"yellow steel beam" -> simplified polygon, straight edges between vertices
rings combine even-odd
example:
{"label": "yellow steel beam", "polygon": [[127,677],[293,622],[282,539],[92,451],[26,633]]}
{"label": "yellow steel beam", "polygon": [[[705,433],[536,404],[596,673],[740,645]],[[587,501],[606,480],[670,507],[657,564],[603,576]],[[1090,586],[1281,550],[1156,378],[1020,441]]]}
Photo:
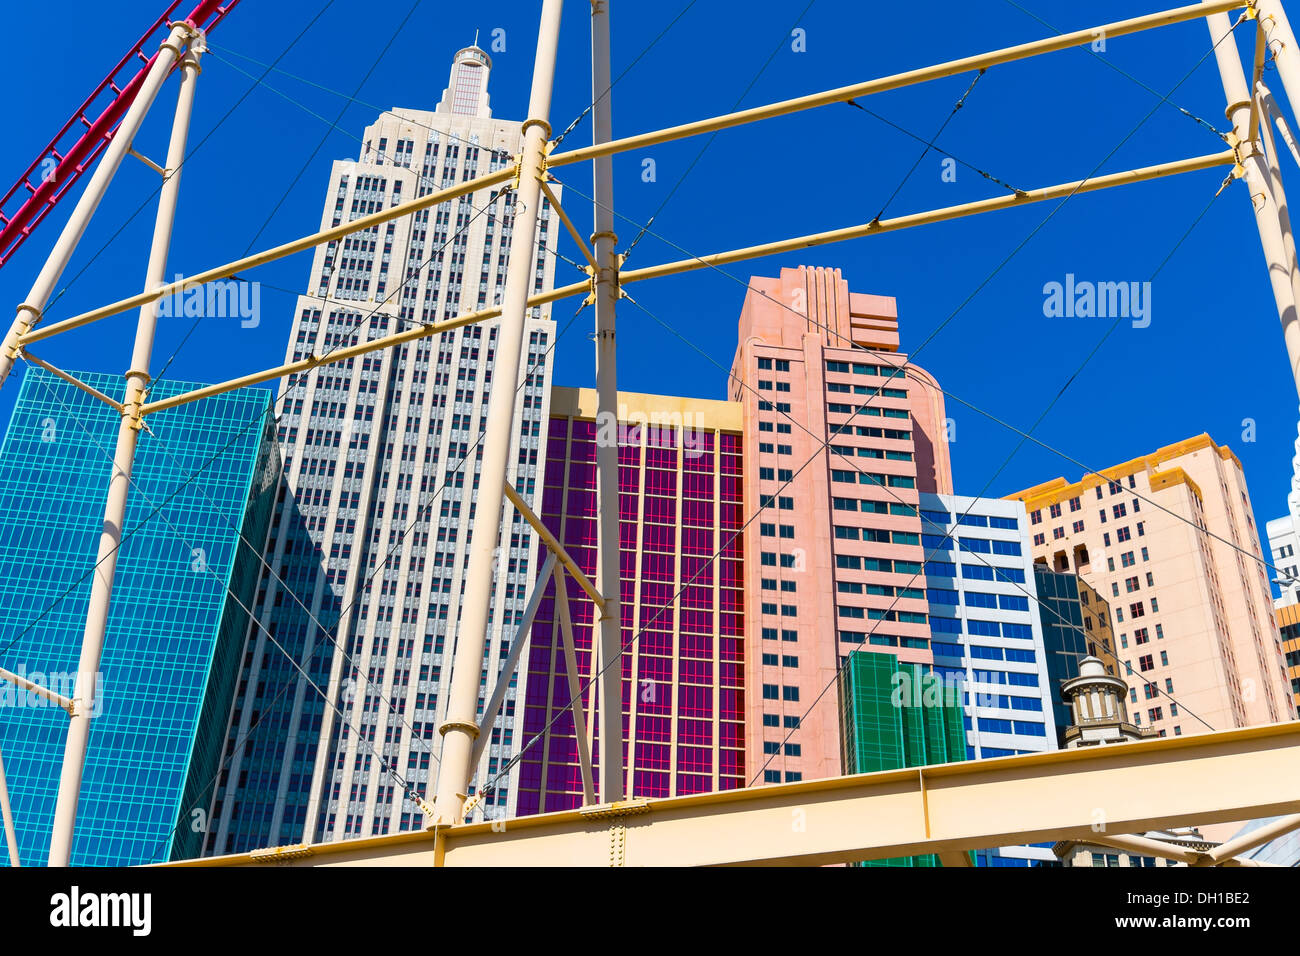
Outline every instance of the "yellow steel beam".
{"label": "yellow steel beam", "polygon": [[593,584],[550,530],[528,505],[513,487],[507,482],[504,489],[507,498],[515,508],[533,528],[549,550],[556,555],[562,565],[591,598],[597,607],[604,609],[605,601]]}
{"label": "yellow steel beam", "polygon": [[1106,40],[1245,7],[1245,0],[1207,0],[1197,3],[1042,39],[834,89],[658,130],[553,154],[547,159],[550,167],[561,166],[776,117],[929,81],[1096,42],[1100,38]]}
{"label": "yellow steel beam", "polygon": [[541,188],[564,225],[583,256],[587,261],[593,274],[599,270],[595,257],[555,195],[547,181],[542,180]]}
{"label": "yellow steel beam", "polygon": [[228,278],[248,269],[295,254],[325,243],[402,217],[409,214],[509,180],[514,176],[514,167],[509,167],[455,185],[275,247],[141,293],[55,323],[36,328],[19,337],[19,344],[26,345],[138,307],[176,293],[216,280]]}
{"label": "yellow steel beam", "polygon": [[[324,355],[312,355],[303,359],[209,386],[204,387],[153,402],[146,402],[140,411],[146,415],[245,387],[271,381],[289,374],[308,370],[428,337],[439,333],[500,316],[501,308],[494,307],[465,314],[452,319],[422,324],[382,337],[353,345],[336,348]],[[527,303],[530,307],[556,301],[571,295],[589,292],[589,283],[576,283],[529,297]]]}
{"label": "yellow steel beam", "polygon": [[[969,203],[961,204],[814,234],[620,272],[619,284],[636,282],[798,250],[1045,201],[1220,166],[1232,166],[1237,158],[1230,149],[1223,152],[1118,172]],[[323,356],[313,356],[143,405],[143,415],[336,362],[499,316],[500,308],[488,308],[443,321],[422,325],[353,346],[338,348]],[[572,295],[589,293],[590,282],[572,284],[529,297],[529,306],[553,302]]]}
{"label": "yellow steel beam", "polygon": [[[1063,34],[839,88],[551,155],[547,166],[557,167],[823,106],[941,78],[1095,42],[1100,36],[1109,39],[1245,7],[1243,0],[1206,0],[1198,3]],[[32,329],[19,337],[19,344],[29,344],[140,306],[166,296],[264,264],[490,186],[508,182],[517,170],[511,166],[267,250],[49,325]]]}
{"label": "yellow steel beam", "polygon": [[1099,830],[1122,835],[1183,825],[1219,823],[1300,812],[1300,721],[1213,733],[892,771],[664,799],[638,800],[514,819],[348,841],[280,848],[171,865],[242,866],[272,861],[295,866],[382,865],[508,866],[513,865],[610,865],[613,846],[626,864],[651,866],[839,863],[923,853],[946,854],[981,848],[1060,839],[1095,841]]}
{"label": "yellow steel beam", "polygon": [[916,213],[734,250],[620,272],[620,282],[625,284],[715,266],[721,266],[749,259],[785,253],[822,245],[985,213],[1125,185],[1221,166],[1232,166],[1237,160],[1232,150],[1093,177],[1087,179]]}
{"label": "yellow steel beam", "polygon": [[28,350],[23,349],[21,354],[24,359],[38,366],[93,397],[102,402],[121,414],[123,410],[122,404],[99,390],[82,381],[69,373],[37,357]]}

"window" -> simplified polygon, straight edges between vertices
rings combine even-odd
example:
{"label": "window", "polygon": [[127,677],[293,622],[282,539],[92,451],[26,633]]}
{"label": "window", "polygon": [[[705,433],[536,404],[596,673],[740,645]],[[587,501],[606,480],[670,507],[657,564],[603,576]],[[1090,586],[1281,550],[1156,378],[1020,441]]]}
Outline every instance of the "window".
{"label": "window", "polygon": [[1139,669],[1144,672],[1152,670],[1154,667],[1153,655],[1144,655],[1139,658]]}

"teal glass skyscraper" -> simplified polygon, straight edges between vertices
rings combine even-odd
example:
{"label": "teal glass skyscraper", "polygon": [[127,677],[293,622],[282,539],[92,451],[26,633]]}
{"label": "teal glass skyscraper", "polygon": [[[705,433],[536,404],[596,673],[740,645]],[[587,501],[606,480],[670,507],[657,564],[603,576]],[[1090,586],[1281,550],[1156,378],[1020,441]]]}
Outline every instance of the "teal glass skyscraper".
{"label": "teal glass skyscraper", "polygon": [[[198,855],[205,832],[248,619],[243,606],[251,606],[279,473],[269,391],[242,390],[151,415],[137,452],[104,648],[72,855],[73,865],[130,865]],[[28,368],[0,453],[0,666],[71,696],[85,619],[119,415],[104,403],[40,368]],[[68,719],[60,709],[8,684],[0,686],[0,733],[23,865],[45,864]],[[124,380],[114,375],[76,373],[79,379],[120,401]],[[165,380],[150,395],[157,400],[198,386]]]}

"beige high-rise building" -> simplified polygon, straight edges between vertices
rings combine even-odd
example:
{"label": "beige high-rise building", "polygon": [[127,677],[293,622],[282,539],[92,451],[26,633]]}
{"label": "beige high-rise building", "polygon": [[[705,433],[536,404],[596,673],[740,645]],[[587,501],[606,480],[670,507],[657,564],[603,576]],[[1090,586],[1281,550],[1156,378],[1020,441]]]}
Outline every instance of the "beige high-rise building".
{"label": "beige high-rise building", "polygon": [[1023,501],[1029,513],[1033,556],[1058,571],[1075,571],[1111,603],[1118,656],[1130,687],[1130,708],[1135,724],[1154,729],[1159,736],[1191,734],[1293,719],[1294,712],[1261,544],[1241,464],[1233,453],[1204,434],[1070,483],[1062,477],[1009,496]]}

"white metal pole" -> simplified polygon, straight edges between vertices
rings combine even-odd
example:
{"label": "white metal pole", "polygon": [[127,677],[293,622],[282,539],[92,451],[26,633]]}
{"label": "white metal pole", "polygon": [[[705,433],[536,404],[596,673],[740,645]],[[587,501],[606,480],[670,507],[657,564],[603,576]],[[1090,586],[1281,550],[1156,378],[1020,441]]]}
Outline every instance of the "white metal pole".
{"label": "white metal pole", "polygon": [[[59,785],[48,865],[69,866],[91,721],[96,702],[96,678],[100,665],[134,457],[142,420],[138,412],[145,397],[157,318],[157,302],[150,302],[140,309],[130,368],[125,374],[126,388],[85,627]],[[181,60],[181,80],[152,241],[146,273],[146,288],[153,288],[164,280],[172,232],[198,71],[197,43]]]}
{"label": "white metal pole", "polygon": [[[1241,144],[1241,160],[1282,329],[1289,362],[1298,394],[1300,391],[1300,316],[1297,312],[1297,304],[1300,300],[1300,274],[1293,256],[1287,254],[1288,247],[1270,185],[1270,176],[1257,143],[1248,141]],[[1249,135],[1253,98],[1248,88],[1239,52],[1232,36],[1232,23],[1227,14],[1217,13],[1206,17],[1227,102],[1226,116],[1233,124],[1236,135],[1244,140]]]}
{"label": "white metal pole", "polygon": [[1273,0],[1257,0],[1256,7],[1259,19],[1274,56],[1274,61],[1285,92],[1293,111],[1300,114],[1300,51],[1282,4]]}
{"label": "white metal pole", "polygon": [[8,850],[11,865],[16,868],[21,867],[21,863],[18,851],[16,831],[11,806],[4,767],[2,754],[0,754],[0,819],[5,830]]}
{"label": "white metal pole", "polygon": [[434,800],[434,825],[460,823],[473,768],[470,758],[479,729],[476,718],[488,616],[492,599],[509,451],[513,434],[515,391],[519,376],[528,296],[535,267],[536,243],[546,146],[550,135],[549,112],[563,0],[543,0],[527,121],[524,122],[515,218],[509,253],[509,265],[493,367],[493,385],[488,402],[476,510],[445,720],[438,728],[444,740]]}
{"label": "white metal pole", "polygon": [[[597,587],[605,602],[599,620],[598,669],[600,676],[599,711],[599,749],[600,801],[607,804],[624,799],[622,669],[620,539],[619,524],[617,396],[617,354],[615,334],[615,307],[620,294],[618,282],[619,262],[613,210],[613,157],[607,154],[593,160],[594,231],[591,240],[597,265],[595,296],[595,354],[599,431],[610,439],[597,443],[598,527],[598,562]],[[593,145],[612,141],[612,109],[609,0],[591,0],[591,28]]]}
{"label": "white metal pole", "polygon": [[174,24],[168,37],[163,43],[133,102],[126,112],[24,302],[17,307],[17,315],[0,348],[0,387],[4,383],[18,355],[18,339],[40,320],[50,297],[124,157],[132,147],[132,143],[161,86],[178,59],[184,54],[185,45],[193,30],[187,22]]}

